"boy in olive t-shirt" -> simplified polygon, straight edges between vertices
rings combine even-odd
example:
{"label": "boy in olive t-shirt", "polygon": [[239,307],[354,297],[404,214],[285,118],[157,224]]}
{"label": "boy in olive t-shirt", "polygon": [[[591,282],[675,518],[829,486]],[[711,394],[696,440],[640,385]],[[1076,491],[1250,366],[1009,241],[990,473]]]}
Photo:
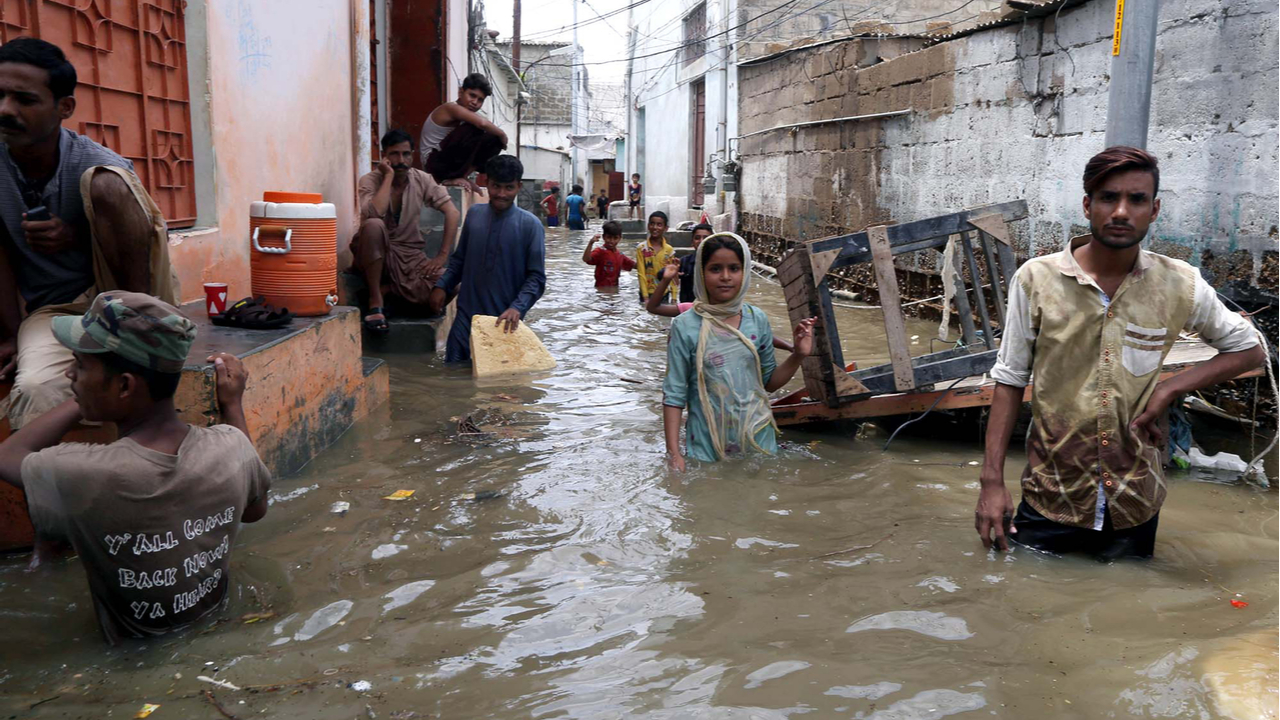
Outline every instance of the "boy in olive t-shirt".
{"label": "boy in olive t-shirt", "polygon": [[[84,316],[64,316],[53,320],[53,335],[74,352],[75,363],[69,373],[74,397],[33,421],[0,444],[0,479],[25,490],[32,521],[40,540],[69,540],[84,565],[99,623],[106,640],[158,635],[190,624],[221,605],[229,587],[228,560],[241,522],[255,522],[266,514],[270,476],[248,438],[241,401],[247,375],[237,357],[221,352],[209,358],[214,364],[223,425],[196,427],[180,421],[172,399],[195,334],[195,325],[171,305],[140,293],[110,292],[100,294]],[[117,423],[121,439],[108,445],[58,442],[82,420]]]}

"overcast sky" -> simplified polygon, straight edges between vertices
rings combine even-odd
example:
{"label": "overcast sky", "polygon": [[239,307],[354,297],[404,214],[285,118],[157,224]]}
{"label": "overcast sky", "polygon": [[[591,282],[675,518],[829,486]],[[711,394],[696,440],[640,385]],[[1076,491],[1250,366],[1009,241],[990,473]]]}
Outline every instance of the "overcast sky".
{"label": "overcast sky", "polygon": [[[622,83],[625,73],[627,13],[623,12],[604,21],[597,21],[578,30],[578,43],[583,46],[586,64],[618,59],[622,62],[588,66],[588,76],[592,83]],[[572,30],[566,30],[553,34],[547,34],[572,24],[573,0],[522,0],[522,39],[545,41],[559,40],[568,41],[572,40]],[[512,34],[513,0],[485,0],[485,20],[488,28],[500,32],[499,41],[510,41]],[[579,0],[578,11],[579,24],[596,17],[597,12],[605,14],[627,6],[626,0]]]}

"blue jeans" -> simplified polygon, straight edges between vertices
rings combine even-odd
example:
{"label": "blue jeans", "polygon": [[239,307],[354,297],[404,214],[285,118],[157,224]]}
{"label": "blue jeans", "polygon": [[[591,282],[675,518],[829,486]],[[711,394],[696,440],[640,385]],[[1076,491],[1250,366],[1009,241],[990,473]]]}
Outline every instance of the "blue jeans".
{"label": "blue jeans", "polygon": [[567,228],[571,230],[585,230],[585,225],[583,219],[576,219],[570,218],[567,222]]}

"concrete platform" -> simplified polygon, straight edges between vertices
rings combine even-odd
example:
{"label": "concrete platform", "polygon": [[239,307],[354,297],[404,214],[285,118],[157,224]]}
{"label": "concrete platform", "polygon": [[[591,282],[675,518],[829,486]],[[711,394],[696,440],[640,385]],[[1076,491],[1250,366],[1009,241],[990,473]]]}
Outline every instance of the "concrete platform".
{"label": "concrete platform", "polygon": [[[215,351],[231,353],[242,360],[250,374],[243,401],[249,433],[262,460],[277,478],[295,472],[339,438],[353,424],[389,398],[389,370],[383,360],[362,356],[358,309],[340,306],[324,317],[295,319],[288,327],[275,330],[247,330],[214,326],[209,322],[202,301],[195,301],[180,308],[197,326],[197,338],[189,354],[175,398],[180,417],[193,425],[206,426],[220,423],[213,366],[205,361]],[[17,489],[0,482],[0,552],[31,546],[33,531],[26,510],[25,496]],[[110,443],[117,438],[113,424],[75,429],[63,439],[68,442]],[[8,420],[0,418],[0,440],[9,435]],[[0,397],[7,396],[12,384],[0,384]]]}
{"label": "concrete platform", "polygon": [[296,472],[345,432],[354,423],[389,398],[389,370],[381,360],[363,357],[358,309],[339,305],[328,316],[296,319],[287,327],[276,330],[249,330],[219,327],[210,324],[199,301],[182,306],[183,311],[198,325],[197,338],[188,357],[176,397],[181,418],[193,424],[210,425],[220,421],[212,366],[204,360],[215,351],[229,352],[242,360],[250,375],[244,398],[246,420],[254,444],[267,467],[278,476]]}

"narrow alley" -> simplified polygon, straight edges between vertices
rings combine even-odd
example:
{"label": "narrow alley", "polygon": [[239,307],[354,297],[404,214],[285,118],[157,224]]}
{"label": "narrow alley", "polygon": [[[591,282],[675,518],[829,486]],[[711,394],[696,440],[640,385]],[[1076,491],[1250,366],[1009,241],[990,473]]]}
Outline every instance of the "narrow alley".
{"label": "narrow alley", "polygon": [[[267,519],[244,529],[232,566],[229,608],[217,622],[142,644],[103,649],[80,572],[25,571],[25,557],[0,561],[0,595],[10,644],[30,660],[6,665],[0,686],[5,717],[132,717],[143,702],[162,704],[153,718],[234,716],[240,718],[574,717],[726,718],[839,717],[1218,717],[1220,696],[1201,680],[1274,650],[1274,616],[1233,610],[1231,599],[1274,608],[1277,583],[1277,519],[1274,495],[1243,484],[1219,484],[1184,472],[1171,474],[1158,554],[1151,562],[1104,564],[1085,559],[984,552],[973,531],[980,427],[942,429],[929,436],[903,434],[883,453],[887,433],[873,424],[817,434],[787,429],[780,458],[731,461],[673,476],[665,468],[659,407],[668,321],[642,312],[631,275],[616,294],[596,292],[579,257],[591,231],[547,231],[547,292],[527,320],[560,364],[547,374],[484,386],[433,356],[392,359],[393,398],[294,476],[276,482]],[[884,324],[876,311],[838,308],[849,356],[884,361]],[[770,312],[779,333],[787,315],[780,288],[757,275],[749,300]],[[937,325],[910,319],[909,333],[929,338]],[[1016,449],[1005,474],[1016,485],[1023,458]],[[469,417],[481,434],[457,431]]]}

